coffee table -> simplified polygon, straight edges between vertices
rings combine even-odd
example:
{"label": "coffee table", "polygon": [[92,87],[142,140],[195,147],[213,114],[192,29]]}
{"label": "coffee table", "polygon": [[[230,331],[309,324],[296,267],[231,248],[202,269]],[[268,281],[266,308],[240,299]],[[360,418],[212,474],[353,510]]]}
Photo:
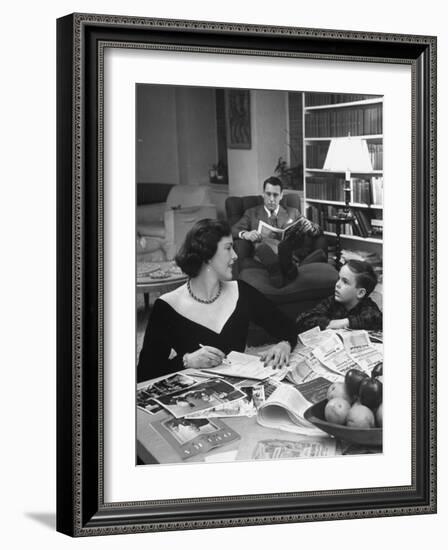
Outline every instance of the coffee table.
{"label": "coffee table", "polygon": [[145,308],[149,309],[149,293],[154,292],[161,294],[171,291],[182,285],[187,280],[187,276],[178,269],[174,262],[142,262],[137,264],[137,286],[136,284],[137,293],[144,293],[144,298]]}

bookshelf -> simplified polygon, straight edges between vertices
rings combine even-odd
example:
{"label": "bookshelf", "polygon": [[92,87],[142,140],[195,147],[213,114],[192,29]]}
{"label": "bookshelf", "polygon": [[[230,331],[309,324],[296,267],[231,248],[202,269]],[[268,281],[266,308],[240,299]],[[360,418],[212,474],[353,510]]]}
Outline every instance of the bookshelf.
{"label": "bookshelf", "polygon": [[345,240],[367,243],[367,248],[382,244],[383,210],[383,144],[382,97],[350,94],[335,94],[303,92],[303,123],[304,195],[305,207],[308,218],[318,223],[330,237],[335,235],[334,225],[328,222],[327,218],[335,215],[345,204],[344,187],[345,173],[324,169],[327,153],[332,140],[349,136],[366,140],[372,170],[361,173],[351,173],[350,207],[355,217],[353,222],[345,225],[340,236]]}

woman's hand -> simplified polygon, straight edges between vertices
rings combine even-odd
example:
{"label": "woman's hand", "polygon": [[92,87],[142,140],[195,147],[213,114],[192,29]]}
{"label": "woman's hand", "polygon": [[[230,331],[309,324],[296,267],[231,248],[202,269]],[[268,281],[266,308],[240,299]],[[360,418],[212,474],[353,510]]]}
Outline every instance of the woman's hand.
{"label": "woman's hand", "polygon": [[187,355],[186,362],[186,366],[189,368],[199,368],[197,369],[214,367],[222,363],[223,359],[225,358],[225,354],[217,348],[210,346],[202,346],[194,352],[186,354]]}
{"label": "woman's hand", "polygon": [[269,366],[273,368],[281,368],[288,365],[291,350],[291,346],[289,342],[283,341],[273,346],[266,351],[261,355],[261,360],[264,361],[264,365],[265,367]]}

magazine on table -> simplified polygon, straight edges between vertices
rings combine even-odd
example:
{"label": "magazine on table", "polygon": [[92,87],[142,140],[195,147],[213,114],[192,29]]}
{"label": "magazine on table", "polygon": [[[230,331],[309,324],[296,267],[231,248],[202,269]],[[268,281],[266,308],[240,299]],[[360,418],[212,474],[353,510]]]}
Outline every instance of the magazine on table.
{"label": "magazine on table", "polygon": [[154,400],[162,395],[168,395],[172,393],[193,386],[198,382],[191,377],[182,373],[176,373],[174,374],[167,375],[157,381],[141,387],[137,390],[136,399],[137,406],[142,409],[153,414],[158,411],[158,405]]}
{"label": "magazine on table", "polygon": [[306,372],[306,367],[309,367],[308,379],[312,379],[313,375],[322,376],[330,381],[331,376],[322,369],[328,369],[337,376],[344,376],[346,372],[352,368],[360,368],[369,374],[375,365],[382,362],[383,355],[382,350],[382,344],[372,344],[368,332],[364,330],[353,330],[347,329],[322,331],[317,326],[298,335],[298,345],[291,355],[295,369],[288,371],[287,379],[295,382],[300,373]]}
{"label": "magazine on table", "polygon": [[345,348],[350,356],[359,366],[363,370],[370,373],[375,365],[383,361],[383,354],[378,348],[372,345],[368,332],[364,330],[356,330],[352,331],[344,331],[339,334],[342,339]]}
{"label": "magazine on table", "polygon": [[263,380],[273,377],[280,379],[286,375],[287,368],[275,369],[271,367],[265,367],[263,362],[259,356],[247,354],[235,351],[231,351],[221,365],[208,369],[202,369],[212,374],[240,378]]}
{"label": "magazine on table", "polygon": [[302,383],[295,386],[298,391],[304,396],[306,400],[313,404],[320,402],[327,398],[327,392],[329,387],[331,386],[332,382],[325,378],[321,377],[318,377],[314,379],[307,382]]}
{"label": "magazine on table", "polygon": [[322,437],[307,437],[300,441],[295,441],[279,439],[271,439],[259,441],[254,449],[252,457],[255,460],[263,460],[289,458],[304,458],[327,457],[336,455],[336,441],[334,438]]}
{"label": "magazine on table", "polygon": [[317,347],[313,352],[317,358],[324,366],[338,374],[344,376],[350,369],[359,367],[358,365],[354,360],[347,352],[344,348],[340,349],[329,350],[328,348],[324,351],[322,347]]}
{"label": "magazine on table", "polygon": [[287,374],[284,378],[296,384],[299,384],[320,377],[324,378],[331,382],[336,382],[341,380],[341,374],[331,370],[321,363],[317,357],[313,354],[313,349],[305,346],[302,346],[291,353]]}
{"label": "magazine on table", "polygon": [[169,418],[155,423],[152,426],[163,438],[179,455],[183,459],[187,459],[197,455],[206,453],[213,449],[219,448],[233,441],[240,439],[240,435],[220,420],[216,419],[210,420],[204,419]]}
{"label": "magazine on table", "polygon": [[171,414],[177,418],[181,418],[196,412],[208,410],[215,408],[222,405],[227,405],[245,397],[245,393],[228,382],[222,379],[215,378],[197,384],[185,390],[180,390],[170,394],[157,397],[153,399]]}
{"label": "magazine on table", "polygon": [[314,435],[323,436],[323,432],[304,419],[304,413],[311,405],[299,391],[289,384],[281,383],[270,396],[259,408],[257,418],[258,423],[262,426],[305,435]]}

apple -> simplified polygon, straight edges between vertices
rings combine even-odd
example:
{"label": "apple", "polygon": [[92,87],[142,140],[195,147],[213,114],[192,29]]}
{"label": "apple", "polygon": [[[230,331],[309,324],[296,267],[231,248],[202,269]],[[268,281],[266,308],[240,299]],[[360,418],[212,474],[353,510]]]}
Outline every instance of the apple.
{"label": "apple", "polygon": [[378,408],[375,415],[376,419],[376,422],[378,427],[382,427],[383,423],[383,404],[381,403]]}
{"label": "apple", "polygon": [[361,382],[369,376],[364,372],[354,368],[349,370],[348,370],[345,376],[345,384],[348,392],[351,397],[354,398],[358,396],[359,389]]}
{"label": "apple", "polygon": [[327,391],[327,399],[330,400],[334,398],[339,397],[344,399],[350,403],[352,402],[352,399],[348,392],[345,382],[333,382],[329,387]]}
{"label": "apple", "polygon": [[380,375],[382,378],[383,374],[383,363],[379,363],[375,365],[371,373],[371,377],[374,378],[378,378]]}
{"label": "apple", "polygon": [[382,382],[375,378],[367,378],[361,382],[359,389],[359,400],[361,404],[366,406],[371,409],[375,409],[381,404],[382,400]]}
{"label": "apple", "polygon": [[324,413],[326,421],[342,425],[346,424],[345,423],[346,419],[351,407],[348,401],[340,397],[336,397],[329,400],[325,407]]}
{"label": "apple", "polygon": [[370,408],[356,402],[351,408],[348,413],[346,421],[346,425],[349,427],[366,428],[373,428],[375,423],[374,415]]}

